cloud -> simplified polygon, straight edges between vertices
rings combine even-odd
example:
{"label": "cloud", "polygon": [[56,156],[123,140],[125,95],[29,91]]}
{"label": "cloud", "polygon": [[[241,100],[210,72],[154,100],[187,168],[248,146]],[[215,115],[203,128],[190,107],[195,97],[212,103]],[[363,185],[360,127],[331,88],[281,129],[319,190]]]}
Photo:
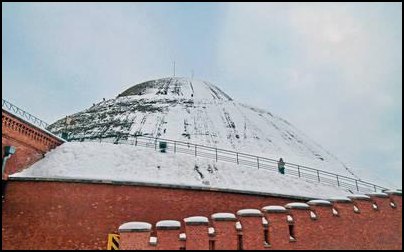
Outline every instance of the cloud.
{"label": "cloud", "polygon": [[[127,3],[119,5],[111,4],[64,4],[42,3],[41,4],[5,5],[6,9],[10,11],[10,18],[3,20],[3,27],[11,27],[20,32],[20,37],[9,39],[10,33],[6,34],[8,43],[7,49],[12,51],[15,46],[14,42],[22,43],[21,48],[26,50],[24,54],[9,55],[7,67],[3,68],[6,75],[2,80],[10,84],[4,89],[7,94],[17,100],[24,100],[32,94],[30,90],[36,87],[35,100],[31,99],[29,104],[46,103],[39,107],[34,106],[46,121],[54,121],[65,114],[69,114],[73,111],[79,111],[104,97],[112,98],[129,86],[141,81],[168,75],[172,56],[169,50],[170,44],[169,37],[157,18],[153,18],[153,14],[146,6]],[[11,74],[14,62],[20,64],[27,57],[23,75],[30,77],[20,82]],[[59,104],[54,110],[49,104]],[[49,108],[47,113],[42,113],[45,107]],[[21,70],[21,66],[14,67]]]}
{"label": "cloud", "polygon": [[[297,4],[261,3],[259,4],[237,4],[229,6],[226,15],[226,21],[222,28],[222,37],[217,49],[217,61],[232,83],[246,83],[251,91],[241,90],[236,94],[254,105],[266,108],[289,120],[352,167],[365,172],[369,164],[366,160],[371,153],[380,157],[373,159],[372,169],[379,169],[386,158],[394,164],[401,163],[402,137],[402,123],[392,117],[402,118],[402,85],[402,24],[401,4],[382,5],[338,4]],[[393,173],[401,172],[392,164],[384,169]],[[401,175],[397,175],[394,183],[401,186]],[[369,171],[366,175],[373,176]],[[250,97],[242,93],[249,93]]]}

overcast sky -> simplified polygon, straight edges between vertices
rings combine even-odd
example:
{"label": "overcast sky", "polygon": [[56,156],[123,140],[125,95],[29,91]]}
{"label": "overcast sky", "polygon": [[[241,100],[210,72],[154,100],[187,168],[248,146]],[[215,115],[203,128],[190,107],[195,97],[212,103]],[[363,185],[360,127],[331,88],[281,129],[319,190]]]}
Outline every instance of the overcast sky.
{"label": "overcast sky", "polygon": [[237,101],[265,109],[289,121],[360,174],[364,180],[370,180],[386,186],[402,187],[402,3],[226,3],[132,3],[108,4],[2,3],[2,97],[50,123],[66,115],[80,111],[105,98],[112,98],[127,88],[139,82],[172,75],[172,60],[176,61],[177,76],[190,76],[193,70],[196,78],[211,81]]}

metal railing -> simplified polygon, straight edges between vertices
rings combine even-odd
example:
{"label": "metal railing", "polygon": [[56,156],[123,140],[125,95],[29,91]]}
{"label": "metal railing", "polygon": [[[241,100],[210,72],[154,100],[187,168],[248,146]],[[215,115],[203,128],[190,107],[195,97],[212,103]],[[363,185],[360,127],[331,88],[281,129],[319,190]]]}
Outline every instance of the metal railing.
{"label": "metal railing", "polygon": [[[131,135],[128,134],[123,137],[118,137],[115,135],[99,137],[95,136],[90,137],[69,139],[69,141],[87,141],[108,142],[116,144],[127,144],[152,148],[156,150],[160,150],[160,142],[165,142],[164,152],[180,153],[193,155],[196,157],[201,157],[213,159],[217,161],[223,161],[254,168],[262,169],[274,172],[278,172],[277,164],[278,160],[237,152],[223,149],[185,142],[147,136]],[[292,163],[285,163],[286,176],[291,176],[298,177],[310,182],[317,182],[340,187],[347,190],[365,193],[382,191],[387,189],[387,188],[357,179],[305,166]]]}
{"label": "metal railing", "polygon": [[29,113],[21,109],[13,104],[9,102],[4,99],[2,99],[2,109],[3,109],[15,115],[19,116],[24,119],[25,119],[29,122],[41,128],[45,129],[50,125],[45,122]]}

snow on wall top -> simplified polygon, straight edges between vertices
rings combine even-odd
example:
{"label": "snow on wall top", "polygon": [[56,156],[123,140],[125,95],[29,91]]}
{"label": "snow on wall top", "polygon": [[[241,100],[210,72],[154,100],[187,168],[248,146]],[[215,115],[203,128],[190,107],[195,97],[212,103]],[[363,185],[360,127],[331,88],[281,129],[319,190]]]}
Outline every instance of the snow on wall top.
{"label": "snow on wall top", "polygon": [[260,210],[256,209],[242,209],[237,211],[237,215],[242,216],[262,216],[262,214]]}
{"label": "snow on wall top", "polygon": [[121,225],[118,230],[120,231],[118,232],[137,231],[147,231],[151,230],[152,226],[152,225],[146,222],[129,222]]}
{"label": "snow on wall top", "polygon": [[361,194],[353,194],[355,195],[351,195],[347,196],[348,198],[353,199],[366,200],[370,200],[371,198],[369,196]]}
{"label": "snow on wall top", "polygon": [[289,208],[290,209],[294,208],[299,209],[308,209],[310,208],[308,204],[299,202],[292,202],[294,203],[289,203],[285,205],[285,208]]}
{"label": "snow on wall top", "polygon": [[212,219],[221,219],[232,220],[236,220],[236,218],[234,214],[230,213],[216,213],[211,215]]}
{"label": "snow on wall top", "polygon": [[166,227],[179,228],[181,227],[181,223],[179,221],[171,220],[163,220],[158,222],[157,222],[156,226],[157,228],[162,227]]}
{"label": "snow on wall top", "polygon": [[65,117],[47,127],[50,131],[58,135],[67,131],[69,139],[101,138],[120,139],[127,139],[129,135],[141,135],[182,141],[246,153],[278,160],[281,157],[287,162],[303,165],[351,177],[355,175],[344,164],[283,119],[274,115],[267,111],[241,104],[233,100],[216,86],[205,81],[192,80],[185,78],[163,78],[142,83],[129,88],[113,99],[102,101],[83,111],[69,116],[71,120],[67,126]]}
{"label": "snow on wall top", "polygon": [[194,217],[189,217],[184,219],[184,222],[187,223],[208,223],[209,221],[207,217],[199,216],[192,216]]}
{"label": "snow on wall top", "polygon": [[328,206],[332,206],[332,203],[330,201],[326,200],[311,200],[306,203],[309,205],[319,205]]}
{"label": "snow on wall top", "polygon": [[281,206],[278,206],[273,205],[269,206],[266,206],[261,209],[265,212],[286,212],[286,211],[285,207]]}
{"label": "snow on wall top", "polygon": [[374,192],[372,193],[367,193],[367,195],[377,197],[388,197],[388,194],[379,192]]}
{"label": "snow on wall top", "polygon": [[77,179],[104,180],[124,182],[135,182],[184,186],[196,186],[206,188],[228,189],[233,190],[315,198],[334,197],[332,196],[343,197],[351,193],[339,188],[318,183],[307,182],[303,179],[280,174],[263,169],[256,169],[225,162],[216,162],[210,159],[200,158],[192,158],[188,155],[182,154],[161,153],[153,149],[141,148],[130,145],[118,145],[107,143],[73,142],[68,142],[47,153],[45,157],[26,169],[9,177],[60,179]]}

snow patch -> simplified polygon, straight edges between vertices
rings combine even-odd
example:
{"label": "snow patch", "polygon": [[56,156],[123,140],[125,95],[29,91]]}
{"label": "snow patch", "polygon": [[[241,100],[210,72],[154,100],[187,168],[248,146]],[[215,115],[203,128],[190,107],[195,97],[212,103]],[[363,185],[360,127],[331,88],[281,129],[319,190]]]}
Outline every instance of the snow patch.
{"label": "snow patch", "polygon": [[146,222],[129,222],[121,225],[118,230],[121,232],[126,231],[142,231],[151,230],[152,226],[152,225]]}
{"label": "snow patch", "polygon": [[356,195],[352,195],[346,196],[351,199],[366,200],[370,200],[370,197],[366,195],[358,194],[354,194]]}
{"label": "snow patch", "polygon": [[209,222],[207,217],[199,216],[192,216],[194,217],[189,217],[184,219],[184,222],[189,223],[207,223]]}
{"label": "snow patch", "polygon": [[296,202],[292,203],[289,203],[285,205],[285,208],[294,209],[292,208],[301,209],[308,209],[310,208],[308,204],[304,203]]}
{"label": "snow patch", "polygon": [[352,200],[347,197],[342,197],[334,196],[327,199],[332,202],[352,202],[350,201]]}
{"label": "snow patch", "polygon": [[286,212],[286,208],[282,206],[266,206],[262,208],[263,211],[270,212]]}
{"label": "snow patch", "polygon": [[331,207],[332,203],[330,201],[326,200],[311,200],[307,202],[307,204],[312,205],[330,205]]}
{"label": "snow patch", "polygon": [[179,221],[171,220],[165,220],[157,222],[156,226],[157,228],[162,227],[167,227],[180,228],[181,226],[181,225]]}
{"label": "snow patch", "polygon": [[150,237],[149,242],[151,245],[157,245],[157,237]]}
{"label": "snow patch", "polygon": [[261,216],[262,214],[260,210],[256,209],[244,209],[237,211],[237,215],[240,216]]}
{"label": "snow patch", "polygon": [[[339,196],[344,196],[348,193],[340,188],[313,182],[307,182],[303,179],[283,175],[263,169],[255,169],[225,162],[216,162],[210,159],[192,157],[185,154],[162,153],[151,149],[126,145],[119,145],[108,143],[68,142],[45,154],[45,157],[21,172],[9,176],[12,178],[65,179],[97,180],[115,182],[133,182],[185,186],[195,186],[200,188],[232,190],[283,195],[317,198]],[[196,163],[199,171],[204,174],[203,180],[195,170]]]}
{"label": "snow patch", "polygon": [[367,193],[366,195],[370,196],[379,197],[384,197],[384,198],[389,196],[387,195],[389,194],[377,192],[372,192],[374,193]]}
{"label": "snow patch", "polygon": [[236,218],[234,214],[230,213],[216,213],[211,215],[212,219],[224,219],[235,220]]}

